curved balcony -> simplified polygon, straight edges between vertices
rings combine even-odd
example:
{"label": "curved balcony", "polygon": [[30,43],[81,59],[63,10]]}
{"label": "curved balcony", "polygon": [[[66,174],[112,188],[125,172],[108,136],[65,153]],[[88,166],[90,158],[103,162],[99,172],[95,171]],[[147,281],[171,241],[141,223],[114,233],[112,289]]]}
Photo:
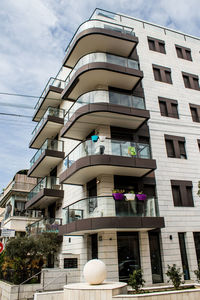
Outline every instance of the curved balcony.
{"label": "curved balcony", "polygon": [[109,22],[97,20],[89,20],[80,25],[78,29],[75,33],[67,49],[63,64],[65,66],[73,68],[79,59],[83,56],[89,53],[96,52],[105,52],[121,56],[128,57],[132,52],[138,42],[138,39],[133,31],[133,29],[127,26],[119,25]]}
{"label": "curved balcony", "polygon": [[53,78],[51,77],[47,83],[39,99],[34,108],[35,110],[34,116],[33,117],[33,121],[34,121],[38,122],[43,116],[46,110],[49,106],[54,107],[58,107],[61,102],[61,94],[64,88],[64,83],[66,82],[59,79]]}
{"label": "curved balcony", "polygon": [[34,208],[38,209],[42,209],[47,207],[54,202],[63,198],[64,194],[64,190],[63,192],[62,187],[59,183],[59,182],[58,178],[52,176],[50,177],[46,177],[42,178],[36,186],[29,192],[28,197],[28,201],[25,206],[25,209],[34,209]]}
{"label": "curved balcony", "polygon": [[48,107],[43,117],[40,121],[36,126],[32,133],[32,137],[33,136],[29,145],[29,147],[33,148],[37,148],[37,149],[41,147],[45,140],[45,139],[49,138],[53,139],[58,133],[62,127],[64,123],[64,111],[65,110],[52,107]]}
{"label": "curved balcony", "polygon": [[73,104],[66,114],[65,117],[65,124],[61,131],[61,136],[63,137],[75,139],[79,140],[83,140],[90,132],[96,128],[101,124],[126,128],[136,130],[144,124],[149,118],[149,111],[145,110],[145,104],[143,98],[139,97],[100,90],[89,92],[79,97],[77,101]]}
{"label": "curved balcony", "polygon": [[64,156],[64,146],[63,141],[54,140],[50,139],[46,139],[46,140],[39,150],[37,151],[33,157],[30,162],[30,170],[29,168],[28,176],[37,177],[43,177],[49,174],[51,170],[57,166],[59,162],[63,160]]}
{"label": "curved balcony", "polygon": [[138,230],[147,230],[164,227],[164,218],[159,217],[156,200],[154,197],[150,197],[143,201],[135,199],[131,201],[119,200],[115,200],[110,196],[100,196],[96,197],[92,197],[80,200],[68,206],[64,210],[64,225],[59,228],[60,234],[66,234],[73,233],[77,234],[90,233],[93,231],[99,231],[103,229],[111,229],[119,231],[122,230],[127,230],[135,228]]}
{"label": "curved balcony", "polygon": [[88,54],[81,58],[79,60],[73,69],[68,76],[65,82],[65,88],[62,94],[62,98],[65,99],[69,98],[75,100],[81,95],[87,92],[97,89],[101,86],[112,87],[120,88],[125,90],[132,91],[134,88],[143,77],[143,72],[139,70],[139,65],[137,61],[114,55],[103,53],[98,52],[94,53]]}
{"label": "curved balcony", "polygon": [[93,141],[89,140],[79,143],[66,157],[64,161],[65,171],[60,176],[60,183],[73,184],[82,185],[101,174],[106,174],[130,176],[141,177],[156,169],[156,164],[155,160],[151,159],[150,144],[135,143],[128,141],[121,141],[110,139],[100,140],[100,138],[95,144]]}

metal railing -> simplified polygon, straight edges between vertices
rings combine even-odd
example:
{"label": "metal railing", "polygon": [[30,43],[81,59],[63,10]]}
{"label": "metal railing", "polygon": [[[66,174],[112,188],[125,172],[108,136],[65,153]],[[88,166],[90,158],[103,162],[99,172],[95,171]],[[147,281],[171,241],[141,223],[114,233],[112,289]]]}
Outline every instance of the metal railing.
{"label": "metal railing", "polygon": [[59,183],[59,178],[58,178],[54,176],[47,176],[40,180],[38,184],[29,192],[28,197],[27,197],[29,201],[39,193],[42,189],[46,188],[48,189],[61,190],[61,185]]}
{"label": "metal railing", "polygon": [[48,107],[44,115],[40,121],[36,126],[32,132],[33,137],[35,136],[42,126],[46,120],[47,120],[48,116],[52,116],[60,118],[64,118],[64,112],[66,112],[62,109],[60,109],[52,107]]}
{"label": "metal railing", "polygon": [[101,62],[108,63],[121,66],[128,68],[136,69],[138,70],[139,69],[139,65],[138,61],[137,61],[119,56],[114,55],[101,52],[94,52],[96,53],[91,53],[84,56],[79,59],[75,66],[72,70],[67,77],[65,82],[64,83],[64,87],[66,87],[71,80],[76,71],[86,64],[97,62]]}
{"label": "metal railing", "polygon": [[77,100],[70,108],[67,112],[65,116],[65,124],[77,110],[85,105],[91,104],[94,103],[102,103],[115,104],[124,106],[132,108],[143,109],[145,109],[145,105],[144,98],[135,96],[118,93],[104,90],[97,90],[89,92],[88,92],[80,96]]}
{"label": "metal railing", "polygon": [[135,196],[135,199],[130,201],[125,200],[116,200],[111,196],[97,196],[95,197],[91,197],[80,200],[68,206],[63,209],[63,223],[70,223],[78,220],[90,218],[100,217],[127,216],[125,217],[134,216],[151,217],[155,217],[159,216],[157,205],[157,201],[155,197],[147,197],[145,201],[139,200]]}
{"label": "metal railing", "polygon": [[48,91],[50,86],[58,87],[63,89],[64,87],[64,81],[56,78],[50,77],[50,78],[47,83],[39,99],[38,100],[38,101],[35,106],[34,109],[37,110],[45,97]]}
{"label": "metal railing", "polygon": [[32,167],[37,160],[42,154],[44,151],[48,149],[48,150],[52,150],[59,151],[63,152],[64,146],[64,142],[59,140],[48,139],[47,138],[41,147],[35,154],[31,160],[30,163],[30,168]]}
{"label": "metal railing", "polygon": [[150,159],[151,157],[150,145],[149,144],[130,142],[132,141],[125,141],[110,139],[106,139],[102,142],[100,139],[96,142],[91,141],[93,140],[87,140],[78,144],[66,157],[64,160],[64,164],[65,168],[69,168],[74,162],[83,157],[93,155],[114,155],[126,157],[139,158]]}

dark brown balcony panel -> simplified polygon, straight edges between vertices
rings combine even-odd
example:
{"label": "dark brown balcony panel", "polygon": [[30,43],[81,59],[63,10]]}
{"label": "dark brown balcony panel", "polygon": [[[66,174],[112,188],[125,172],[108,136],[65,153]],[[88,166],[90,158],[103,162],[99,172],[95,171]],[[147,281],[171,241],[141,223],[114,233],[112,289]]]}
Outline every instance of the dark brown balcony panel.
{"label": "dark brown balcony panel", "polygon": [[152,159],[136,158],[127,157],[111,155],[93,155],[89,156],[83,157],[76,161],[67,169],[59,176],[60,183],[73,184],[77,184],[82,185],[101,174],[107,174],[127,176],[141,177],[147,174],[156,169],[156,161]]}
{"label": "dark brown balcony panel", "polygon": [[79,108],[61,130],[61,136],[63,137],[75,139],[79,140],[83,140],[98,124],[128,128],[135,130],[142,126],[150,117],[149,111],[141,109],[133,108],[128,107],[119,105],[104,103],[100,103],[96,104],[89,104]]}
{"label": "dark brown balcony panel", "polygon": [[33,117],[33,121],[37,121],[36,122],[40,121],[46,110],[49,106],[54,107],[58,107],[61,102],[61,94],[63,90],[63,89],[58,87],[52,86],[50,85],[43,99],[42,97],[40,103],[38,103],[38,107],[35,108],[35,113]]}
{"label": "dark brown balcony panel", "polygon": [[45,149],[29,170],[28,175],[28,176],[33,177],[39,177],[41,178],[47,176],[53,168],[55,168],[58,164],[60,162],[64,159],[65,155],[65,153],[60,151]]}
{"label": "dark brown balcony panel", "polygon": [[100,86],[107,86],[114,87],[125,90],[129,91],[131,93],[134,88],[141,80],[143,76],[143,72],[139,70],[121,66],[114,64],[103,62],[93,62],[95,63],[90,63],[83,66],[78,69],[72,77],[66,87],[63,91],[61,96],[63,100],[68,98],[76,100],[79,96],[85,93],[96,89]]}
{"label": "dark brown balcony panel", "polygon": [[138,42],[138,38],[132,35],[118,32],[112,30],[101,28],[90,28],[83,31],[77,35],[72,44],[63,61],[63,65],[69,67],[73,68],[79,59],[85,55],[91,53],[99,52],[103,52],[107,53],[114,54],[125,57],[129,57]]}
{"label": "dark brown balcony panel", "polygon": [[135,230],[139,231],[140,230],[150,230],[160,228],[164,228],[165,226],[163,217],[96,217],[98,218],[93,218],[78,220],[74,222],[60,226],[59,229],[59,235],[75,234],[79,234],[90,233],[94,231],[98,231],[106,229],[120,231],[128,230],[132,231]]}
{"label": "dark brown balcony panel", "polygon": [[42,209],[49,206],[49,205],[58,200],[63,198],[64,196],[64,192],[63,190],[51,189],[43,188],[45,189],[40,190],[33,198],[26,203],[25,208],[26,209],[32,209],[36,208],[38,209]]}
{"label": "dark brown balcony panel", "polygon": [[33,137],[29,145],[30,148],[35,148],[39,149],[47,138],[51,138],[52,139],[57,135],[64,124],[64,118],[60,118],[55,116],[47,116],[47,118],[38,130],[36,134]]}

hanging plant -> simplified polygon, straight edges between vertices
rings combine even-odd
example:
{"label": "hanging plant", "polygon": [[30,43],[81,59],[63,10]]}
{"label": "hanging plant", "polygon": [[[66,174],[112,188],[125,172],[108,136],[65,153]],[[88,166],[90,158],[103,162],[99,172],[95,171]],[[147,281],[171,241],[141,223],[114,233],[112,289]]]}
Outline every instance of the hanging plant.
{"label": "hanging plant", "polygon": [[125,190],[120,190],[116,189],[112,191],[112,195],[115,201],[116,200],[124,200],[124,193],[123,195],[124,191]]}

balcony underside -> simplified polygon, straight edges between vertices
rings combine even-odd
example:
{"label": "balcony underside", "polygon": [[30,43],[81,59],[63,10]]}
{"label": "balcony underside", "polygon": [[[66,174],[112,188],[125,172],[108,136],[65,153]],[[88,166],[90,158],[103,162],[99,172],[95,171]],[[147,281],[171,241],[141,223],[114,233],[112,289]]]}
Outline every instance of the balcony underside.
{"label": "balcony underside", "polygon": [[49,88],[47,92],[45,97],[42,99],[40,104],[38,108],[37,108],[33,117],[33,121],[39,122],[45,112],[48,107],[58,107],[61,102],[61,94],[63,90],[63,89],[57,87],[51,86],[49,86]]}
{"label": "balcony underside", "polygon": [[79,235],[82,234],[101,231],[102,230],[127,231],[146,231],[158,228],[164,228],[165,226],[163,217],[100,217],[96,218],[91,218],[79,220],[59,227],[59,235],[75,234]]}
{"label": "balcony underside", "polygon": [[66,124],[61,131],[61,136],[63,137],[80,140],[83,140],[93,129],[102,124],[106,125],[134,129],[132,130],[136,130],[144,124],[149,118],[149,111],[145,110],[127,107],[124,106],[105,103],[100,103],[96,104],[89,104],[84,106],[77,110],[74,114]]}
{"label": "balcony underside", "polygon": [[52,139],[58,134],[64,123],[64,119],[62,118],[57,117],[53,116],[48,116],[46,120],[42,125],[41,127],[31,141],[29,145],[30,148],[35,148],[39,149],[47,138]]}
{"label": "balcony underside", "polygon": [[69,67],[74,67],[78,60],[85,55],[91,53],[99,52],[103,52],[117,55],[125,57],[129,57],[129,56],[137,44],[138,42],[138,38],[132,35],[118,32],[111,30],[96,28],[90,28],[85,30],[78,34],[73,43],[69,51],[64,58],[63,65]]}
{"label": "balcony underside", "polygon": [[36,161],[29,170],[28,175],[28,176],[33,177],[38,177],[42,178],[48,175],[51,171],[53,169],[63,160],[65,155],[64,152],[46,149]]}
{"label": "balcony underside", "polygon": [[98,89],[101,86],[108,87],[108,86],[126,90],[131,92],[134,88],[141,80],[143,76],[143,72],[139,70],[124,67],[117,65],[112,64],[103,62],[90,63],[78,69],[66,87],[63,91],[61,96],[64,100],[68,98],[76,100],[79,96],[87,92]]}
{"label": "balcony underside", "polygon": [[142,177],[152,171],[156,169],[156,161],[152,159],[147,159],[126,157],[110,155],[93,155],[91,156],[87,156],[81,158],[75,162],[67,169],[61,174],[59,178],[61,183],[82,185],[96,177],[101,174],[106,174],[127,176]]}
{"label": "balcony underside", "polygon": [[[64,196],[64,192],[63,190],[51,189],[43,188],[45,189],[40,190],[33,198],[26,203],[25,209],[34,209],[34,208],[38,209],[42,209],[47,207],[51,204],[58,200],[62,199]],[[55,186],[56,188],[56,185]]]}

